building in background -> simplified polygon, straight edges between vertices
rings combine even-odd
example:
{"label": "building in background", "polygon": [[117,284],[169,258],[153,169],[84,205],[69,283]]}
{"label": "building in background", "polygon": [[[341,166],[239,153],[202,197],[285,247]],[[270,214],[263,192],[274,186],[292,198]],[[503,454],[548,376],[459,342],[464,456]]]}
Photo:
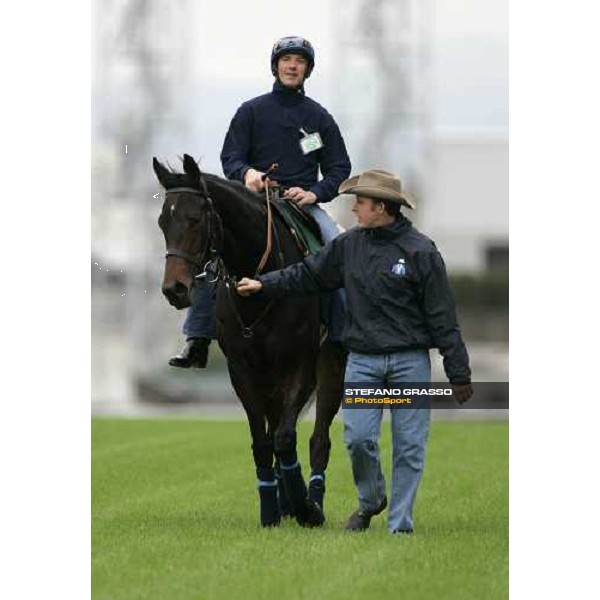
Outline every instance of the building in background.
{"label": "building in background", "polygon": [[421,222],[424,229],[436,242],[443,252],[444,258],[450,270],[481,272],[491,268],[508,267],[508,140],[506,136],[481,134],[474,135],[440,135],[432,139],[430,178],[426,201],[422,209]]}
{"label": "building in background", "polygon": [[[495,266],[508,266],[508,135],[497,128],[503,114],[472,125],[461,115],[463,122],[441,129],[436,112],[445,99],[436,97],[446,86],[435,83],[436,65],[432,64],[439,50],[433,38],[435,9],[434,0],[346,0],[337,4],[339,17],[334,24],[335,47],[339,49],[333,94],[335,112],[347,142],[352,149],[353,172],[379,167],[398,173],[417,201],[417,210],[406,215],[433,238],[441,249],[450,270],[478,273]],[[345,227],[353,226],[354,220],[342,202],[328,209]],[[464,81],[457,81],[466,95],[475,88],[479,72],[462,74]],[[452,53],[463,54],[468,45],[462,46],[450,41],[447,45]],[[474,93],[471,104],[479,102],[480,95]],[[501,64],[497,56],[493,56],[492,66]],[[469,55],[468,68],[476,66]]]}

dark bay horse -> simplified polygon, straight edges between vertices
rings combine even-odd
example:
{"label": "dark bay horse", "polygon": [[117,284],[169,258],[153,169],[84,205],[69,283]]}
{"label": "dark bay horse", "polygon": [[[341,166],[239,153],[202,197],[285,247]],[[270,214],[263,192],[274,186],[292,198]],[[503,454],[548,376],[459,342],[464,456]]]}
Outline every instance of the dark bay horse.
{"label": "dark bay horse", "polygon": [[[302,526],[319,526],[324,522],[323,504],[325,489],[325,475],[330,453],[329,427],[341,404],[345,357],[340,347],[327,342],[320,345],[319,299],[314,297],[268,301],[259,297],[242,298],[235,291],[235,279],[254,276],[265,250],[267,237],[267,216],[264,199],[241,184],[201,172],[193,158],[186,154],[183,160],[184,173],[175,173],[153,158],[153,168],[165,191],[165,199],[159,221],[167,246],[166,262],[162,289],[170,304],[179,309],[190,307],[196,278],[211,264],[219,281],[217,290],[217,332],[219,344],[226,357],[232,384],[247,414],[258,483],[261,525],[266,526],[278,525],[282,516],[292,514]],[[296,451],[296,426],[299,415],[316,386],[317,390],[316,419],[310,442],[311,473],[308,490],[304,481]],[[274,213],[273,244],[263,271],[275,270],[304,258],[283,222]]]}

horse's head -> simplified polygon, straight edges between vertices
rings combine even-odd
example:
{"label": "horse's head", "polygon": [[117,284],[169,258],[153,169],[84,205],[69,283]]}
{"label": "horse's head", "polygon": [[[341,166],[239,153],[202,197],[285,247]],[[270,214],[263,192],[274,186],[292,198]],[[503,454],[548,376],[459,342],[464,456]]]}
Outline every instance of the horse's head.
{"label": "horse's head", "polygon": [[175,173],[168,169],[153,157],[153,167],[159,181],[165,190],[165,199],[158,222],[165,238],[167,251],[162,290],[171,305],[179,309],[191,306],[194,277],[203,271],[205,264],[213,258],[220,250],[222,235],[220,219],[208,194],[207,188],[197,164],[191,156],[185,154],[183,161],[184,173]]}

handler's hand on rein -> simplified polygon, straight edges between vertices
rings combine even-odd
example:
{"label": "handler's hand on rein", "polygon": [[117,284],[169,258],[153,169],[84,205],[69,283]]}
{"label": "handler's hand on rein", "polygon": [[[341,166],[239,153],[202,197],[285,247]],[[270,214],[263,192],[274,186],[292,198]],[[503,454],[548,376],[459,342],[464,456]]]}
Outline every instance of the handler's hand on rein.
{"label": "handler's hand on rein", "polygon": [[244,296],[248,296],[261,290],[262,288],[262,283],[259,281],[247,278],[243,278],[236,284],[236,290],[239,295]]}
{"label": "handler's hand on rein", "polygon": [[456,400],[460,404],[462,404],[468,400],[472,396],[473,390],[471,384],[464,384],[458,385],[452,384],[453,394]]}
{"label": "handler's hand on rein", "polygon": [[312,192],[304,190],[299,187],[291,187],[284,193],[284,197],[289,199],[300,206],[316,203],[317,199],[316,195]]}

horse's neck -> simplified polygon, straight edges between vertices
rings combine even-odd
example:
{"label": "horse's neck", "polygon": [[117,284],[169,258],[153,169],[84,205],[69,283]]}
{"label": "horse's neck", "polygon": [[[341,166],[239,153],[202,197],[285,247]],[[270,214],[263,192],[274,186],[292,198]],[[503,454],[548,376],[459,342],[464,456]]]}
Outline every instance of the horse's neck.
{"label": "horse's neck", "polygon": [[241,275],[253,275],[266,243],[266,216],[259,203],[248,197],[244,190],[216,177],[207,177],[206,181],[209,193],[213,201],[214,205],[222,220],[224,232],[224,242],[223,259],[228,269],[232,274]]}

